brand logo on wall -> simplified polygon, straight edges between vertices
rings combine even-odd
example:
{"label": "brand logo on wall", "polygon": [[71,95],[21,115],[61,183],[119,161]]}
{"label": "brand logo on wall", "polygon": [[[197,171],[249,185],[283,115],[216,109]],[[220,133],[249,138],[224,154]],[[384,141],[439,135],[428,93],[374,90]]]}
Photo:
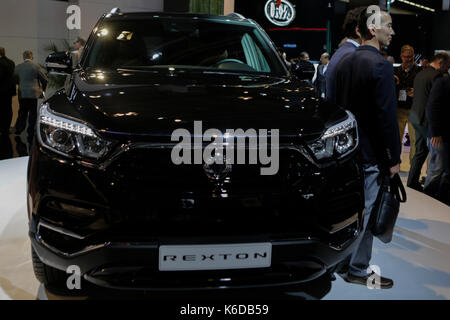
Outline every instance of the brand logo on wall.
{"label": "brand logo on wall", "polygon": [[289,1],[285,0],[271,0],[267,1],[264,9],[267,19],[272,23],[278,26],[286,26],[290,24],[295,18],[296,12],[294,7]]}

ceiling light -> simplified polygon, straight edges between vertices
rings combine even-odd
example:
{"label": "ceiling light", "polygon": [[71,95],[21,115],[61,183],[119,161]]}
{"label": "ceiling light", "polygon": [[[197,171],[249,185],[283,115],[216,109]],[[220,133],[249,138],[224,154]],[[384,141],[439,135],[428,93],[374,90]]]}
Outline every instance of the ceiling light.
{"label": "ceiling light", "polygon": [[421,9],[433,12],[435,12],[435,9],[419,4],[406,0],[398,0],[399,2],[404,3],[409,5],[414,6]]}

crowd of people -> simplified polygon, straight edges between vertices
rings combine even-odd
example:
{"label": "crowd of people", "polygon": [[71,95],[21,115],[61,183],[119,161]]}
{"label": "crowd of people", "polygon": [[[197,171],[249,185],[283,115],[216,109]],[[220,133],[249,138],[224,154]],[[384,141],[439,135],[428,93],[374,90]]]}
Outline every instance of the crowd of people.
{"label": "crowd of people", "polygon": [[[425,193],[449,205],[449,180],[448,149],[449,133],[444,123],[445,119],[449,119],[448,112],[450,102],[445,95],[446,82],[448,82],[450,62],[448,54],[444,52],[435,54],[430,60],[423,57],[416,64],[416,57],[414,48],[407,44],[401,47],[400,53],[401,65],[392,68],[393,72],[388,75],[394,80],[395,88],[395,106],[397,117],[400,144],[410,146],[409,158],[410,168],[406,186]],[[348,105],[350,96],[337,98],[336,95],[351,95],[350,91],[345,88],[336,88],[337,67],[343,58],[354,52],[363,42],[358,20],[364,7],[360,7],[349,11],[346,16],[343,27],[345,37],[331,58],[328,52],[321,54],[319,66],[313,71],[313,64],[309,62],[309,54],[303,51],[298,58],[288,61],[285,53],[279,51],[287,65],[293,72],[297,69],[307,70],[311,75],[312,83],[320,97],[344,106]],[[393,66],[395,61],[393,57],[388,55],[386,44],[381,44],[378,51],[383,57],[387,61]],[[427,177],[421,177],[422,168],[427,160]],[[366,97],[360,101],[368,101]]]}
{"label": "crowd of people", "polygon": [[1,150],[0,158],[6,158],[12,155],[11,145],[9,139],[10,129],[12,121],[12,99],[17,93],[16,88],[18,84],[18,92],[19,110],[13,133],[19,137],[26,128],[27,131],[27,141],[30,146],[34,136],[37,113],[38,99],[42,97],[48,83],[48,79],[41,66],[33,61],[33,54],[30,50],[23,51],[23,62],[15,66],[14,62],[6,57],[6,52],[4,48],[0,47],[0,142]]}
{"label": "crowd of people", "polygon": [[[33,53],[29,50],[23,51],[23,62],[16,66],[14,62],[6,56],[6,49],[0,46],[0,159],[5,159],[13,157],[12,146],[9,137],[10,133],[14,134],[16,143],[17,151],[20,155],[27,155],[34,137],[37,114],[38,99],[42,98],[48,83],[48,79],[46,74],[39,64],[34,62]],[[78,63],[86,42],[83,38],[79,37],[74,42],[74,50],[72,55],[74,66]],[[11,133],[11,129],[13,115],[12,106],[12,98],[18,94],[19,107],[17,119]],[[26,144],[21,139],[22,134],[26,129]]]}
{"label": "crowd of people", "polygon": [[[368,225],[381,183],[381,178],[385,175],[393,176],[400,173],[401,154],[407,126],[410,146],[410,167],[406,186],[428,194],[450,206],[450,186],[449,151],[450,127],[447,123],[450,119],[450,56],[444,52],[435,54],[430,61],[422,57],[419,65],[415,63],[415,52],[413,46],[405,45],[400,50],[401,66],[394,67],[394,58],[388,55],[386,50],[395,35],[392,18],[389,13],[380,10],[378,24],[371,19],[373,12],[368,12],[368,7],[359,7],[348,12],[344,22],[343,29],[345,36],[336,52],[331,56],[327,53],[322,54],[313,82],[318,94],[324,99],[337,104],[351,111],[357,119],[365,182],[365,216],[363,226],[363,233],[352,256],[339,267],[338,273],[348,282],[365,285],[371,274],[367,273],[372,253],[373,236]],[[393,280],[385,277],[380,277],[379,283],[382,289],[393,287]],[[427,177],[423,180],[420,179],[422,167],[428,156]],[[299,62],[291,61],[290,67],[293,72]]]}

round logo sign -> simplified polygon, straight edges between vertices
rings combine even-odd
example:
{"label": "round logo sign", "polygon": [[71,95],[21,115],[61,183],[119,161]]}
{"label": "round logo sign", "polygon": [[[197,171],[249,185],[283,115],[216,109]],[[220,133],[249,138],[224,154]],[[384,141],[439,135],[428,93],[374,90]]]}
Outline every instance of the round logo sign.
{"label": "round logo sign", "polygon": [[266,2],[264,10],[265,10],[265,14],[268,20],[272,23],[278,26],[286,26],[290,24],[295,18],[296,13],[293,5],[289,1],[285,0],[270,0]]}

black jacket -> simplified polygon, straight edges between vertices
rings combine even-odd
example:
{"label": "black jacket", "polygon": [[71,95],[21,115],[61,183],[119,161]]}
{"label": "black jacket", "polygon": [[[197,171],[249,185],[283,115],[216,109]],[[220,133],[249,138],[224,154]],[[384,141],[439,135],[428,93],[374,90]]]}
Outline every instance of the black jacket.
{"label": "black jacket", "polygon": [[377,164],[386,169],[400,163],[401,149],[397,116],[397,96],[392,64],[384,58],[376,48],[367,45],[357,48],[355,52],[346,55],[337,66],[337,76],[335,82],[337,103],[351,111],[357,118],[363,162],[367,164]]}
{"label": "black jacket", "polygon": [[314,83],[314,87],[316,88],[318,95],[325,98],[326,96],[326,75],[327,69],[324,73],[325,65],[319,65],[317,69],[315,82]]}
{"label": "black jacket", "polygon": [[428,120],[429,137],[437,137],[442,136],[446,142],[450,142],[450,128],[448,122],[450,118],[450,77],[443,77],[436,80],[432,88],[428,101],[426,109],[426,116]]}
{"label": "black jacket", "polygon": [[409,118],[409,121],[414,124],[419,125],[426,127],[428,126],[425,111],[427,104],[430,92],[434,82],[438,78],[442,76],[442,75],[439,71],[432,67],[428,66],[418,73],[414,81],[414,97],[412,106]]}
{"label": "black jacket", "polygon": [[15,66],[14,62],[6,57],[1,57],[0,60],[0,96],[16,96],[16,87],[14,77],[14,72]]}
{"label": "black jacket", "polygon": [[326,79],[326,90],[327,100],[336,103],[336,89],[335,85],[336,75],[336,70],[337,66],[343,57],[348,54],[352,53],[357,49],[356,45],[352,42],[347,41],[334,53],[330,61],[325,75]]}
{"label": "black jacket", "polygon": [[314,76],[316,71],[314,66],[311,62],[304,60],[297,60],[294,65],[291,66],[291,70],[296,74],[302,73],[304,78],[302,79],[307,79],[310,81],[312,80]]}
{"label": "black jacket", "polygon": [[[397,76],[399,80],[399,84],[397,86],[397,97],[398,99],[400,90],[404,90],[408,91],[414,87],[414,82],[416,75],[423,69],[415,64],[406,72],[401,64],[399,67],[394,68],[394,72],[395,76]],[[413,98],[407,95],[406,101],[398,101],[398,107],[402,109],[411,109]]]}

